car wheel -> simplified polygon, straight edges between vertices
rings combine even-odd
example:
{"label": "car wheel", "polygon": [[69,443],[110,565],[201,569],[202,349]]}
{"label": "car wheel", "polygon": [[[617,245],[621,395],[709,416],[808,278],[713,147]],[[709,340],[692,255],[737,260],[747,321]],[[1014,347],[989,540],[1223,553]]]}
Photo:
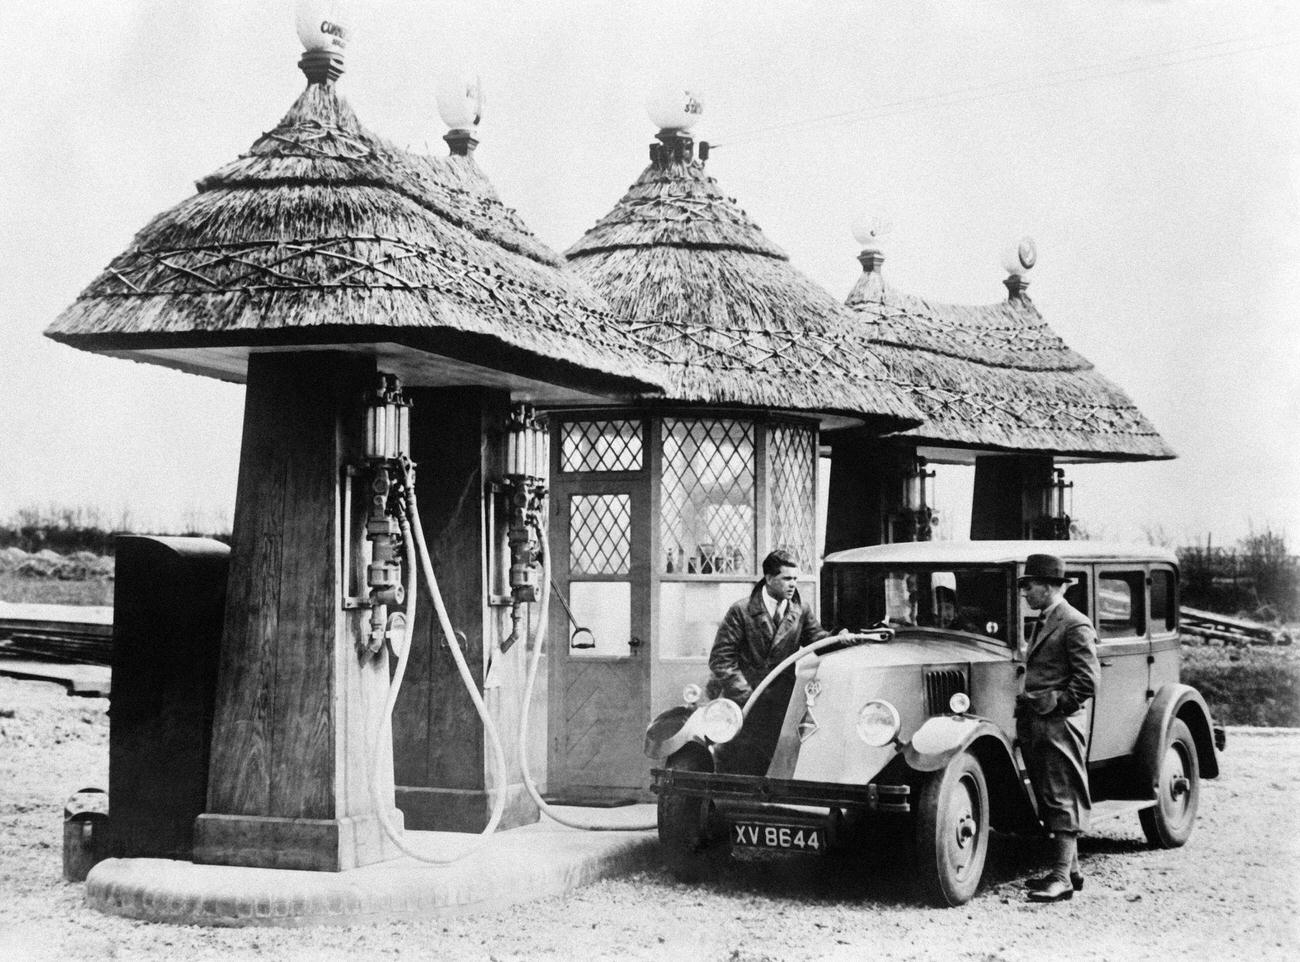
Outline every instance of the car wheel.
{"label": "car wheel", "polygon": [[[709,799],[684,795],[660,794],[657,801],[657,827],[663,861],[671,874],[679,881],[694,882],[710,873],[718,861],[728,854],[725,837],[714,832]],[[689,750],[670,756],[665,767],[691,771],[709,771],[710,767],[698,754]]]}
{"label": "car wheel", "polygon": [[1139,816],[1143,830],[1149,843],[1156,848],[1172,848],[1182,846],[1192,834],[1198,809],[1200,788],[1199,763],[1195,744],[1188,726],[1181,720],[1175,719],[1169,727],[1158,766],[1152,765],[1159,772],[1156,787],[1156,806],[1140,811]]}
{"label": "car wheel", "polygon": [[978,759],[964,752],[952,759],[944,769],[928,776],[921,790],[915,826],[916,881],[926,902],[939,907],[959,906],[970,900],[980,884],[988,850],[989,802],[986,778]]}

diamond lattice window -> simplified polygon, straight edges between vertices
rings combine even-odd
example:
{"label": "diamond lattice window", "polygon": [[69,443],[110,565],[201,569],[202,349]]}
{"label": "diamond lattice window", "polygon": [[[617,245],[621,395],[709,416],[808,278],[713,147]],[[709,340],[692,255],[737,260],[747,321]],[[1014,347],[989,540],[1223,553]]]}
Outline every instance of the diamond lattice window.
{"label": "diamond lattice window", "polygon": [[630,497],[625,494],[575,495],[570,499],[570,569],[572,574],[599,575],[627,574],[630,569]]}
{"label": "diamond lattice window", "polygon": [[793,425],[775,425],[770,429],[768,447],[771,542],[773,549],[784,549],[793,555],[803,569],[811,570],[814,557],[815,526],[814,431]]}
{"label": "diamond lattice window", "polygon": [[661,498],[661,570],[668,573],[703,574],[754,573],[755,546],[755,449],[753,424],[731,420],[664,420],[662,426],[663,458]]}
{"label": "diamond lattice window", "polygon": [[561,456],[560,471],[567,472],[637,471],[642,468],[643,450],[642,435],[640,422],[627,420],[610,420],[606,421],[573,421],[561,425]]}

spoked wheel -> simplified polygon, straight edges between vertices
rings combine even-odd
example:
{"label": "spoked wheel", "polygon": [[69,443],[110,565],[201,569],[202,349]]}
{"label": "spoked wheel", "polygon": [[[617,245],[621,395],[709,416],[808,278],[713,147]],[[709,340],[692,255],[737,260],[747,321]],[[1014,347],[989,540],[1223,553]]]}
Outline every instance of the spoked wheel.
{"label": "spoked wheel", "polygon": [[[714,830],[710,801],[704,798],[671,794],[660,794],[657,803],[657,818],[658,834],[663,861],[671,874],[680,881],[689,882],[697,881],[711,872],[719,861],[728,855],[726,836]],[[667,759],[667,767],[695,771],[706,771],[710,768],[697,754],[689,751],[679,753]]]}
{"label": "spoked wheel", "polygon": [[1172,848],[1182,846],[1192,834],[1199,804],[1199,762],[1194,741],[1189,729],[1183,721],[1175,719],[1171,724],[1163,748],[1156,787],[1157,799],[1155,806],[1139,812],[1140,821],[1147,840],[1154,848]]}
{"label": "spoked wheel", "polygon": [[966,752],[954,758],[944,769],[929,776],[921,791],[915,830],[915,844],[917,881],[924,899],[937,907],[959,906],[970,900],[980,884],[988,850],[989,806],[987,783],[979,760]]}

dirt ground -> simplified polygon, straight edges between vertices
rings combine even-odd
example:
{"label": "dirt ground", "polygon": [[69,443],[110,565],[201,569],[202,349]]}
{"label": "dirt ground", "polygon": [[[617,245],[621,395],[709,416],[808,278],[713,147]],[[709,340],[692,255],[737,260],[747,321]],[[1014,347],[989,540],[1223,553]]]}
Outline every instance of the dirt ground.
{"label": "dirt ground", "polygon": [[919,907],[894,880],[866,877],[859,867],[818,857],[754,857],[732,862],[725,874],[701,885],[678,884],[652,862],[622,878],[595,883],[566,898],[547,899],[483,916],[335,929],[206,929],[136,922],[97,914],[82,905],[83,886],[61,881],[62,803],[77,788],[107,784],[107,700],[71,698],[53,684],[0,678],[0,960],[362,960],[391,957],[485,960],[658,959],[740,962],[768,960],[933,959],[954,962],[1147,959],[1210,960],[1300,959],[1300,731],[1231,731],[1221,779],[1203,784],[1200,824],[1183,849],[1160,852],[1147,849],[1135,817],[1100,821],[1082,845],[1086,889],[1071,902],[1037,907],[1024,901],[1023,880],[1041,870],[1041,850],[1030,842],[995,837],[985,887],[967,907],[945,911]]}

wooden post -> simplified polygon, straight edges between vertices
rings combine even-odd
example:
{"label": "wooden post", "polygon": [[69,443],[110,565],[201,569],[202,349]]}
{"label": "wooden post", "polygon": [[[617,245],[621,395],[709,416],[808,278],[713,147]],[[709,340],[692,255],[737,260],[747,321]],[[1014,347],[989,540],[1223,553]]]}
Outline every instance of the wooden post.
{"label": "wooden post", "polygon": [[835,444],[832,449],[825,545],[826,553],[850,548],[890,543],[890,517],[902,508],[902,482],[915,460],[915,449],[911,447],[896,447],[860,442]]}
{"label": "wooden post", "polygon": [[[528,645],[521,640],[504,657],[498,653],[499,642],[509,631],[509,606],[489,606],[485,551],[491,534],[486,530],[485,483],[500,475],[502,453],[495,441],[503,432],[510,405],[509,393],[478,388],[407,389],[412,404],[412,456],[416,463],[416,488],[426,542],[452,626],[464,635],[462,647],[472,673],[482,686],[490,654],[499,660],[494,676],[501,684],[482,693],[498,729],[510,771],[506,812],[502,829],[537,821],[537,809],[523,789],[517,765],[515,743]],[[493,800],[495,763],[486,745],[484,727],[458,673],[425,588],[421,585],[408,670],[394,714],[394,752],[398,803],[409,827],[424,830],[478,832],[488,823]],[[503,508],[496,514],[502,526],[507,521]],[[544,767],[544,757],[534,764],[539,773]]]}
{"label": "wooden post", "polygon": [[1027,537],[1025,530],[1026,523],[1036,517],[1036,508],[1028,503],[1027,492],[1051,481],[1053,460],[1049,455],[977,456],[972,505],[971,540],[1023,539]]}
{"label": "wooden post", "polygon": [[[365,630],[367,610],[343,610],[338,537],[340,468],[361,455],[362,395],[376,377],[373,361],[340,352],[252,354],[250,360],[224,631],[220,658],[206,812],[196,820],[194,860],[202,863],[338,871],[397,856],[376,818],[371,799],[372,742],[381,719],[389,681],[387,657],[359,657],[355,645]],[[383,742],[378,763],[380,793],[387,807],[393,799],[391,743]],[[390,817],[401,826],[401,813],[390,807]]]}

